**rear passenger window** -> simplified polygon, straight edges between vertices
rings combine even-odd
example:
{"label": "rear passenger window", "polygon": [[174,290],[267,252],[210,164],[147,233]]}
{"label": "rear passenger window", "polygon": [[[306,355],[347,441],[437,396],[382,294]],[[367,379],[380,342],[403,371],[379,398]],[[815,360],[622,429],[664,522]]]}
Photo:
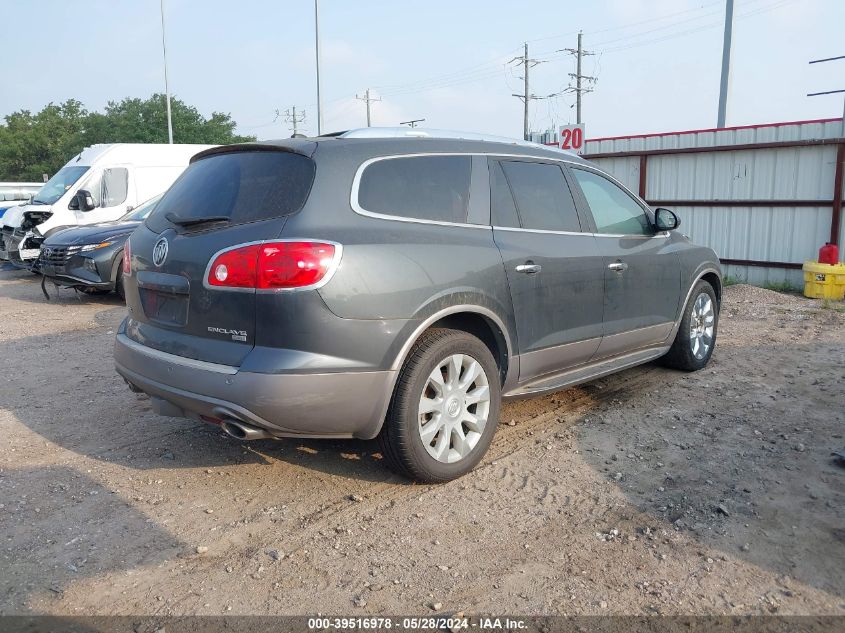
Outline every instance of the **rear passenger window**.
{"label": "rear passenger window", "polygon": [[406,218],[459,223],[466,223],[470,186],[471,156],[417,156],[379,160],[367,166],[361,175],[358,191],[358,205],[363,211]]}
{"label": "rear passenger window", "polygon": [[160,232],[171,225],[165,217],[168,212],[185,219],[215,216],[227,217],[232,225],[290,215],[303,207],[311,188],[315,170],[314,162],[305,156],[283,151],[239,151],[212,155],[198,160],[190,165],[164,195],[146,221],[151,230]]}
{"label": "rear passenger window", "polygon": [[491,196],[491,213],[493,226],[504,227],[520,227],[519,220],[513,198],[510,189],[499,162],[490,160],[489,165]]}
{"label": "rear passenger window", "polygon": [[552,164],[506,161],[502,165],[514,197],[522,228],[559,231],[580,232],[581,228],[573,197],[560,167]]}

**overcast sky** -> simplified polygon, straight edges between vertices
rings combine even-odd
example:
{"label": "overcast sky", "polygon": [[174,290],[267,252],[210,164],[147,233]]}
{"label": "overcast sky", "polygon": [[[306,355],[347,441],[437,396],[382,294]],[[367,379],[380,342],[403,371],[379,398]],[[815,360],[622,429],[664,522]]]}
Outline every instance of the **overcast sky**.
{"label": "overcast sky", "polygon": [[[469,130],[518,137],[522,135],[522,104],[511,93],[522,91],[521,69],[507,64],[528,39],[531,57],[545,61],[531,69],[531,91],[541,96],[557,93],[567,87],[575,60],[558,49],[575,46],[577,29],[584,29],[584,48],[596,54],[585,58],[583,73],[597,77],[594,91],[583,98],[588,137],[714,127],[716,118],[725,0],[320,0],[323,51],[324,132],[365,126],[364,102],[354,99],[369,87],[384,100],[373,105],[373,125],[394,125],[409,118],[425,118],[427,127]],[[313,0],[165,0],[171,92],[208,115],[213,111],[231,112],[241,131],[263,139],[289,136],[288,125],[274,114],[295,105],[306,112],[305,131],[316,133]],[[127,96],[145,97],[164,88],[159,0],[0,0],[4,26],[0,64],[0,115],[76,97],[92,110]],[[735,125],[842,116],[843,95],[807,98],[805,93],[845,88],[845,60],[808,66],[808,60],[844,54],[845,1],[839,0],[736,0],[732,84],[727,125]],[[575,120],[572,96],[564,95],[531,103],[531,126],[534,131]]]}

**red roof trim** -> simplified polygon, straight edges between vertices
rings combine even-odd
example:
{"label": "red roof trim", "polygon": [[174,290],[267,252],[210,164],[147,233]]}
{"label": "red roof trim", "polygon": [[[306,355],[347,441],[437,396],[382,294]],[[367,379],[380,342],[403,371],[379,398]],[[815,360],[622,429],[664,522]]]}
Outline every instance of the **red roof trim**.
{"label": "red roof trim", "polygon": [[843,121],[842,117],[772,123],[719,128],[699,129],[683,131],[656,133],[639,134],[635,135],[589,138],[585,142],[593,142],[642,138],[692,134],[706,133],[757,128],[776,127],[805,124],[839,122]]}

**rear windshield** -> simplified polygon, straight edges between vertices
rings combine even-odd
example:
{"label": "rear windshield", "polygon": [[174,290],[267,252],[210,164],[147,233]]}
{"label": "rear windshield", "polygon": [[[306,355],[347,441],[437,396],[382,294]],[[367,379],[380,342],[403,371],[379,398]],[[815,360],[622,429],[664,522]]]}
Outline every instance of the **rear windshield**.
{"label": "rear windshield", "polygon": [[301,209],[307,199],[314,177],[315,167],[313,161],[302,155],[279,151],[244,151],[212,155],[192,163],[164,195],[146,221],[151,230],[159,232],[172,225],[165,215],[172,214],[182,219],[210,217],[226,217],[231,224],[239,224],[289,215]]}

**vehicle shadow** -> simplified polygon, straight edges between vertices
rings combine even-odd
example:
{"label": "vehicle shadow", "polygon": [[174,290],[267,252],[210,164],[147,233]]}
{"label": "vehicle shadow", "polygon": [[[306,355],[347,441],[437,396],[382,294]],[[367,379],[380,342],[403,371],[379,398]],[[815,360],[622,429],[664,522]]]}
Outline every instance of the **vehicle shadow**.
{"label": "vehicle shadow", "polygon": [[[64,593],[71,584],[83,579],[155,565],[185,552],[186,544],[152,522],[120,496],[79,470],[61,466],[40,466],[28,468],[0,470],[0,523],[4,537],[4,546],[0,552],[0,617],[15,614],[50,613],[60,609]],[[128,541],[134,544],[130,549],[121,545]]]}
{"label": "vehicle shadow", "polygon": [[276,459],[346,477],[377,480],[391,479],[391,474],[382,466],[376,443],[351,440],[329,440],[315,441],[292,439],[239,442],[213,425],[186,419],[162,417],[153,413],[148,396],[132,393],[114,370],[112,358],[113,330],[122,315],[120,310],[110,309],[98,314],[96,319],[104,327],[12,340],[5,343],[7,363],[4,380],[0,385],[0,400],[19,422],[39,435],[64,448],[86,456],[136,469],[175,468],[209,468],[217,466],[248,463],[269,465]]}

